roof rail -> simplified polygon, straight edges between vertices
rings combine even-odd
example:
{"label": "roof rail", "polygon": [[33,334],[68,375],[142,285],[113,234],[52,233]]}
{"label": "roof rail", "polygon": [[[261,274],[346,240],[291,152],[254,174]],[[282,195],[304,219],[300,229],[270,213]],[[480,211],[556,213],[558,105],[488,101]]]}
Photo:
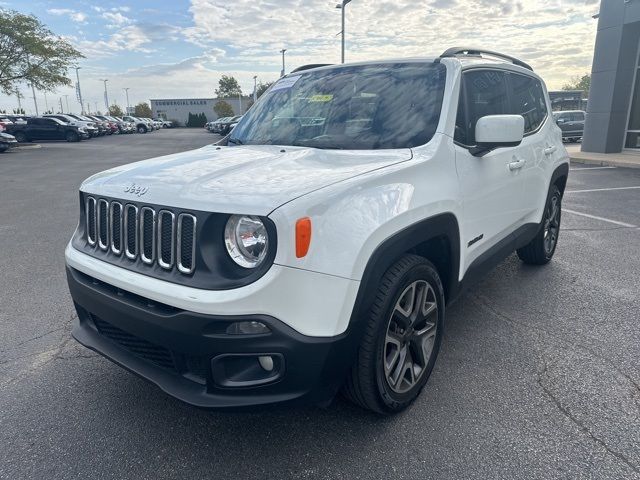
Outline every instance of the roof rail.
{"label": "roof rail", "polygon": [[446,50],[439,58],[448,58],[460,55],[481,55],[483,54],[507,60],[517,65],[533,71],[533,68],[528,64],[514,57],[508,55],[493,51],[481,49],[462,47],[453,47]]}
{"label": "roof rail", "polygon": [[290,73],[294,73],[316,68],[334,65],[332,64],[307,64],[309,65],[304,65],[296,68]]}

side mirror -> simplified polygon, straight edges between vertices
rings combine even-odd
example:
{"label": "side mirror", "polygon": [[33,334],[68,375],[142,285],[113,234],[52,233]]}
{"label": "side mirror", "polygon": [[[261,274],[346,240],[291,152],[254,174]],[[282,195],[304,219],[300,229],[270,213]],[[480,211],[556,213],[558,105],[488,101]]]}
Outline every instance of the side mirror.
{"label": "side mirror", "polygon": [[521,143],[524,136],[524,118],[520,115],[491,115],[482,117],[477,121],[475,130],[476,146],[471,152],[474,156],[481,156],[496,148],[517,146]]}

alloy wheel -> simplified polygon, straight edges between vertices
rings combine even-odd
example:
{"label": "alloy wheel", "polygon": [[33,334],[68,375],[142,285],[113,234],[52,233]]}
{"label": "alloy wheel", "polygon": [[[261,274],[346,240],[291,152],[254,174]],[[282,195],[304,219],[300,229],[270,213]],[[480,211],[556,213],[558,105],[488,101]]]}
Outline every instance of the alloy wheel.
{"label": "alloy wheel", "polygon": [[550,255],[553,251],[557,242],[560,225],[560,201],[558,195],[553,195],[545,213],[544,238],[544,247],[546,255]]}
{"label": "alloy wheel", "polygon": [[428,364],[433,352],[436,338],[438,319],[437,296],[429,283],[423,280],[418,280],[406,287],[395,304],[389,320],[386,333],[383,358],[385,379],[389,387],[396,393],[406,393],[419,383],[427,369]]}

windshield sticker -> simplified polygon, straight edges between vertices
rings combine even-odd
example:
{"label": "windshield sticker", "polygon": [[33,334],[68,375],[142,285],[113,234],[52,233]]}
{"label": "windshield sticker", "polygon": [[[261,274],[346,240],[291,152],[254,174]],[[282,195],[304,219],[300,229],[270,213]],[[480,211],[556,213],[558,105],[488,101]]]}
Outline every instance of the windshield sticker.
{"label": "windshield sticker", "polygon": [[294,86],[295,84],[301,77],[300,75],[297,76],[287,77],[281,80],[272,87],[270,91],[273,92],[278,90],[287,89],[288,89]]}
{"label": "windshield sticker", "polygon": [[309,98],[309,102],[313,102],[324,103],[329,102],[333,99],[333,95],[314,95]]}

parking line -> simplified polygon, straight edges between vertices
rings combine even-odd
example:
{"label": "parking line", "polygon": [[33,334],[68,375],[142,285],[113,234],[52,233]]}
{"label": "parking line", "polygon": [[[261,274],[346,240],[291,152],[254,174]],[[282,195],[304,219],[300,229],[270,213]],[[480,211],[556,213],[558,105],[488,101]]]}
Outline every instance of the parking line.
{"label": "parking line", "polygon": [[584,171],[595,170],[610,169],[614,169],[618,167],[612,166],[603,166],[601,167],[588,167],[574,168],[570,168],[570,171]]}
{"label": "parking line", "polygon": [[606,222],[620,226],[630,228],[637,228],[637,226],[623,222],[606,218],[575,211],[562,208],[562,213],[568,213],[592,219],[601,221]]}
{"label": "parking line", "polygon": [[603,188],[595,189],[573,190],[567,191],[564,193],[588,193],[593,192],[608,191],[625,190],[640,189],[640,186],[631,186],[629,187],[619,187]]}

